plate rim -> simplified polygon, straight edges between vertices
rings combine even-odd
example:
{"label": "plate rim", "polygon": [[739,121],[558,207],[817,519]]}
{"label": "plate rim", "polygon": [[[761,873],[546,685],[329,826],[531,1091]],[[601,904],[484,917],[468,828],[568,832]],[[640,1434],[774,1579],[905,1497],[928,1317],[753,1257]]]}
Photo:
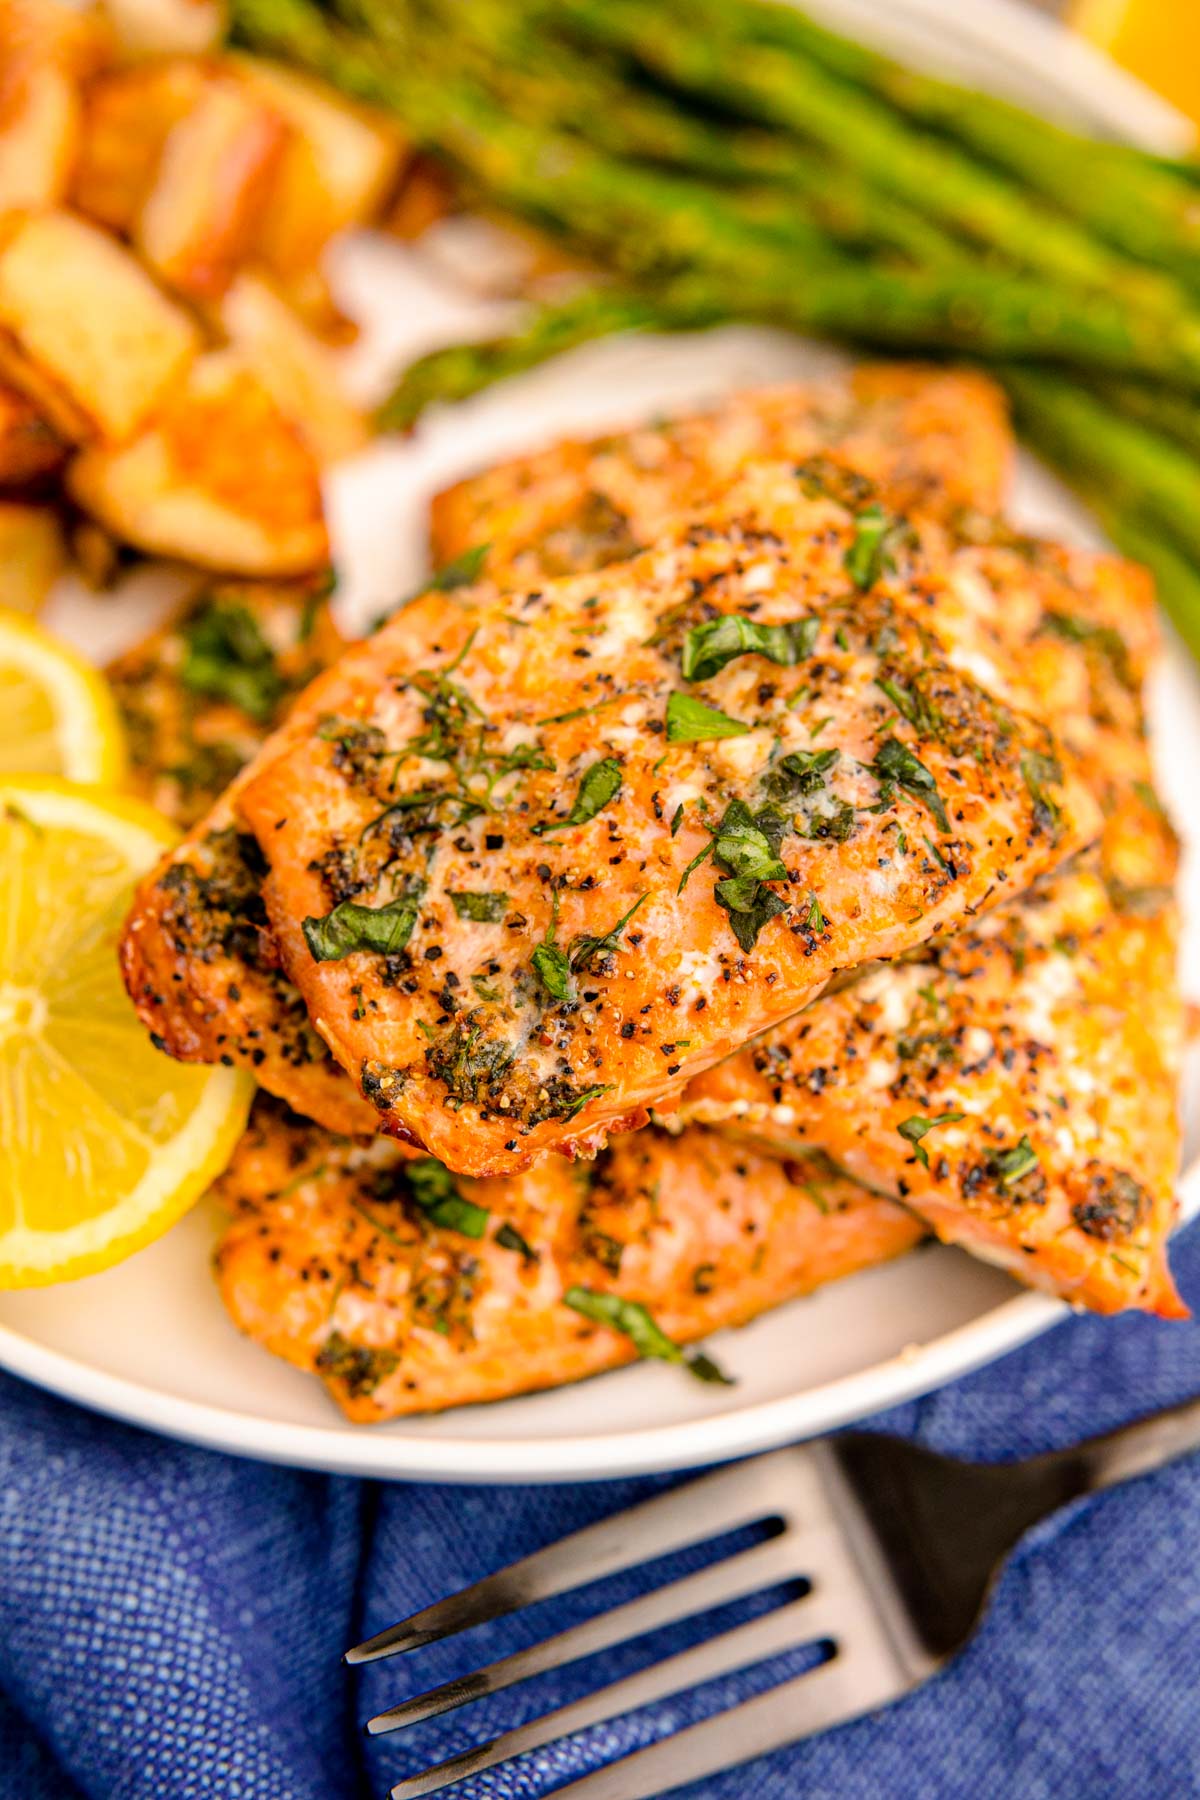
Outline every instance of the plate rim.
{"label": "plate rim", "polygon": [[[1069,1317],[1067,1303],[1034,1291],[1020,1292],[949,1332],[819,1386],[747,1405],[744,1409],[669,1424],[571,1437],[491,1438],[426,1436],[394,1427],[299,1425],[182,1397],[103,1370],[0,1323],[0,1368],[94,1412],[201,1447],[290,1467],[378,1479],[539,1484],[680,1470],[776,1448],[906,1401],[974,1371]],[[959,30],[981,50],[1003,46],[1006,61],[1037,76],[1106,128],[1154,151],[1178,150],[1195,140],[1192,127],[1176,110],[1058,22],[1033,13],[1015,0],[973,0],[958,15]],[[938,0],[865,0],[815,0],[813,10],[832,20],[873,12],[953,29]],[[1180,1175],[1181,1220],[1200,1212],[1199,1160]],[[1046,66],[1049,46],[1054,46],[1059,67]]]}

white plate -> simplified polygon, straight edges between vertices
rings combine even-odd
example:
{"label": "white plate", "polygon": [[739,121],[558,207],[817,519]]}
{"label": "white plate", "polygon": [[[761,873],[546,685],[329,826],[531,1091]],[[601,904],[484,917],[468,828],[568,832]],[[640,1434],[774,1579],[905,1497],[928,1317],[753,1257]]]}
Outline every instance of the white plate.
{"label": "white plate", "polygon": [[[572,1388],[370,1429],[344,1424],[317,1383],[243,1340],[225,1317],[207,1266],[217,1221],[202,1206],[160,1242],[117,1269],[61,1288],[0,1296],[0,1365],[83,1404],[166,1433],[230,1451],[298,1465],[387,1477],[526,1482],[683,1467],[754,1451],[838,1425],[940,1384],[998,1356],[1064,1316],[1061,1304],[1017,1289],[1005,1276],[948,1248],[928,1248],[782,1308],[713,1344],[739,1382],[732,1390],[700,1387],[669,1367],[642,1364]],[[423,570],[427,497],[446,481],[501,454],[540,440],[710,398],[735,386],[811,372],[834,359],[830,351],[773,333],[737,328],[700,338],[630,339],[594,346],[429,422],[413,442],[380,444],[336,475],[329,494],[345,603],[363,618],[415,584]],[[937,0],[821,0],[821,12],[863,28],[882,19],[892,46],[935,44],[955,68],[1057,111],[1169,150],[1185,142],[1185,129],[1158,102],[1038,18],[994,0],[958,5],[951,28]],[[503,324],[506,308],[465,295],[393,245],[364,238],[346,247],[337,275],[348,304],[369,325],[353,371],[365,394],[378,388],[382,372],[420,347]],[[1191,664],[1173,645],[1154,705],[1164,789],[1189,846],[1200,846],[1200,692]],[[163,602],[164,578],[141,574],[116,608],[65,590],[51,620],[100,658],[142,627]],[[1023,459],[1014,510],[1031,527],[1095,539],[1085,515],[1054,481]],[[1191,849],[1185,858],[1185,984],[1200,991],[1200,863]],[[1184,1180],[1185,1210],[1200,1209],[1200,1164]]]}

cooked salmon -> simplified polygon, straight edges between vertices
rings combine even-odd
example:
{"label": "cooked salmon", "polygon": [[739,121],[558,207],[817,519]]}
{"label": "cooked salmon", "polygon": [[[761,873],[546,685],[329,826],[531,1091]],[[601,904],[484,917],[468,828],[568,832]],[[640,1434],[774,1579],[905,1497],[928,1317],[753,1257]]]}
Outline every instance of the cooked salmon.
{"label": "cooked salmon", "polygon": [[697,1080],[686,1095],[681,1116],[711,1121],[787,1158],[815,1148],[877,1191],[902,1199],[942,1237],[1010,1268],[1020,1278],[1103,1312],[1133,1306],[1174,1316],[1181,1310],[1165,1262],[1180,1151],[1177,1101],[1182,1025],[1176,970],[1175,840],[1154,793],[1141,709],[1142,688],[1156,640],[1152,595],[1145,575],[1114,559],[1045,549],[1034,572],[1017,573],[1012,549],[991,545],[967,558],[967,585],[986,569],[989,595],[1008,595],[1007,629],[1026,625],[1023,677],[1079,755],[1106,814],[1100,849],[902,966],[881,969]]}
{"label": "cooked salmon", "polygon": [[861,478],[810,466],[761,465],[672,541],[625,564],[495,599],[428,600],[408,608],[308,690],[303,727],[263,753],[235,801],[270,870],[264,892],[283,958],[315,1025],[391,1132],[466,1174],[513,1174],[549,1150],[588,1155],[703,1070],[875,958],[900,955],[1026,885],[1095,835],[1097,811],[1049,729],[1004,705],[947,656],[936,599],[939,582],[908,523],[888,512]]}
{"label": "cooked salmon", "polygon": [[[138,893],[122,952],[127,983],[139,1013],[165,1051],[184,1060],[228,1061],[250,1068],[266,1088],[336,1131],[369,1131],[376,1119],[307,1026],[303,1003],[283,974],[261,899],[257,853],[249,834],[238,832],[231,802],[223,797]],[[885,482],[883,497],[898,505],[917,498],[938,515],[991,509],[1000,498],[1012,449],[999,391],[980,377],[889,366],[863,369],[837,380],[732,401],[718,413],[678,423],[667,440],[634,431],[623,462],[618,438],[606,439],[608,456],[627,468],[621,495],[645,525],[662,523],[675,495],[681,504],[757,446],[799,456],[834,434],[842,457],[849,451]],[[180,754],[170,719],[183,697],[167,677],[180,651],[168,642],[137,659],[121,690],[132,712],[152,715],[134,740],[143,781],[176,812],[199,802],[198,760],[217,772],[208,712],[197,732],[201,755]],[[538,468],[517,475],[522,500],[509,526],[515,546],[579,500],[585,475],[569,473],[566,499],[553,454],[546,465],[553,491],[542,504]],[[448,501],[435,506],[435,552],[440,562],[468,548],[469,526],[453,551],[449,547]],[[139,671],[148,662],[164,670],[161,698],[138,697]],[[468,482],[461,491],[465,505],[492,505],[486,493]],[[597,560],[596,552],[576,543],[573,566]],[[244,720],[233,739],[234,755],[248,742]],[[561,541],[550,561],[567,561]],[[599,560],[612,560],[613,544],[607,543]],[[892,474],[898,485],[895,495],[885,485]],[[190,781],[175,772],[190,767]]]}
{"label": "cooked salmon", "polygon": [[285,583],[219,582],[194,595],[163,624],[111,663],[107,672],[126,727],[133,790],[185,830],[207,814],[239,769],[253,756],[297,693],[346,646],[330,615],[325,584],[310,582]]}
{"label": "cooked salmon", "polygon": [[[215,1253],[219,1290],[236,1324],[267,1349],[319,1377],[351,1420],[370,1422],[553,1387],[627,1363],[642,1350],[674,1361],[692,1341],[914,1246],[924,1231],[911,1213],[810,1162],[796,1169],[695,1128],[677,1139],[651,1129],[616,1142],[591,1165],[552,1158],[512,1180],[454,1180],[434,1162],[406,1162],[391,1140],[339,1140],[260,1095],[248,1130],[215,1192],[231,1216]],[[720,1377],[706,1356],[678,1376]]]}
{"label": "cooked salmon", "polygon": [[430,520],[434,566],[449,565],[471,550],[486,547],[486,572],[506,587],[607,565],[649,546],[754,461],[829,458],[874,480],[897,511],[951,520],[963,513],[997,514],[1004,503],[1014,450],[1004,399],[997,385],[977,373],[891,364],[860,366],[824,380],[738,394],[718,409],[582,441],[565,441],[464,480],[434,498]]}

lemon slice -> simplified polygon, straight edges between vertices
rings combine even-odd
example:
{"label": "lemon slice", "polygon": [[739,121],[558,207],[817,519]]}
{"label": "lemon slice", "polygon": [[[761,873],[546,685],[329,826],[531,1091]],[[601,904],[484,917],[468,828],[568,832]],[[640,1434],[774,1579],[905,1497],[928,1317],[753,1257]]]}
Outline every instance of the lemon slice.
{"label": "lemon slice", "polygon": [[116,945],[134,882],[174,840],[168,826],[140,803],[52,779],[0,779],[0,1288],[32,1286],[84,1275],[119,1261],[165,1231],[223,1169],[245,1124],[254,1083],[231,1069],[184,1066],[157,1051],[135,1014],[118,971]]}
{"label": "lemon slice", "polygon": [[77,781],[119,785],[125,770],[124,737],[117,708],[104,676],[30,620],[8,609],[0,609],[0,775],[58,775]]}

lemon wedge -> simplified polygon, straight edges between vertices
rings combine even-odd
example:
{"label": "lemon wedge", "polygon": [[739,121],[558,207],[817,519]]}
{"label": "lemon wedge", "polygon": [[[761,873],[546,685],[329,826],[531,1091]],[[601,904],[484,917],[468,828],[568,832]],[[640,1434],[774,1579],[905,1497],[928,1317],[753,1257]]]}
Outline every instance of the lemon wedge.
{"label": "lemon wedge", "polygon": [[124,734],[116,705],[103,675],[25,616],[0,608],[0,775],[58,775],[74,781],[118,785],[125,772]]}
{"label": "lemon wedge", "polygon": [[1077,0],[1068,16],[1070,25],[1200,124],[1200,18],[1193,0]]}
{"label": "lemon wedge", "polygon": [[169,827],[154,812],[131,800],[49,778],[0,778],[0,1288],[33,1286],[81,1276],[115,1263],[163,1233],[209,1185],[228,1160],[245,1123],[254,1083],[236,1070],[178,1065],[154,1048],[123,988],[115,948],[134,883],[174,840]]}

